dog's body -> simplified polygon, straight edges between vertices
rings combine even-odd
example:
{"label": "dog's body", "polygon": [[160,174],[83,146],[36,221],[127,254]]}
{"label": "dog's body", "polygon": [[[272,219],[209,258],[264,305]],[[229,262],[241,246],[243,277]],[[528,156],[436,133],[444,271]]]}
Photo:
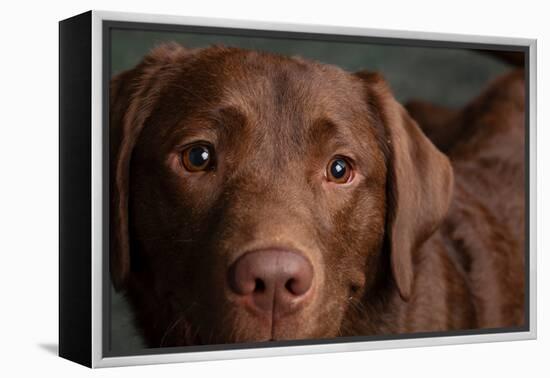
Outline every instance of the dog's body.
{"label": "dog's body", "polygon": [[[441,252],[452,264],[456,279],[452,280],[455,284],[463,280],[462,288],[466,288],[469,306],[459,303],[453,306],[455,310],[470,307],[469,328],[504,327],[524,325],[524,303],[525,210],[526,206],[525,191],[525,130],[524,126],[525,96],[524,71],[518,70],[497,79],[476,99],[460,111],[448,111],[443,122],[431,124],[431,138],[451,159],[455,176],[455,193],[448,215],[438,230],[420,250],[427,254],[433,249],[441,248]],[[408,107],[421,126],[433,120],[429,113],[420,111],[420,103],[413,108]],[[433,106],[423,105],[429,108],[433,112]]]}
{"label": "dog's body", "polygon": [[[462,113],[442,118],[439,126],[468,130],[459,138],[435,142],[447,152],[451,162],[431,144],[405,110],[395,101],[381,77],[367,72],[352,75],[332,66],[237,49],[215,48],[191,51],[173,45],[157,48],[137,67],[114,78],[111,87],[111,272],[116,288],[125,288],[149,346],[161,346],[329,337],[518,326],[524,323],[524,92],[521,73],[500,80]],[[419,110],[415,113],[421,125],[430,124]]]}
{"label": "dog's body", "polygon": [[411,332],[510,327],[524,325],[524,309],[525,201],[524,184],[525,180],[524,73],[519,70],[500,78],[490,85],[484,93],[460,111],[438,108],[432,105],[416,101],[407,107],[423,129],[425,124],[431,140],[450,157],[455,177],[454,195],[447,215],[433,235],[415,252],[415,283],[410,300],[403,301],[396,290],[373,313],[376,321],[365,322],[363,334],[397,334]]}

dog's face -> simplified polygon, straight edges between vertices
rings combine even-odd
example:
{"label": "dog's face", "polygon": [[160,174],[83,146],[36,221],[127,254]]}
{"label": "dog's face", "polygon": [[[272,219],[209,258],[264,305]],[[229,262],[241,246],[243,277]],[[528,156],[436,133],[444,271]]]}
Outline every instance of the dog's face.
{"label": "dog's face", "polygon": [[[356,333],[354,324],[381,287],[391,287],[395,281],[404,300],[409,296],[412,283],[412,249],[433,230],[446,210],[452,177],[448,163],[405,116],[378,77],[368,74],[351,75],[337,68],[294,59],[236,49],[214,48],[192,51],[176,46],[164,46],[151,53],[139,66],[114,79],[111,90],[111,257],[111,269],[115,285],[126,288],[150,345],[160,346],[333,337]],[[407,189],[398,192],[397,179]],[[422,202],[427,200],[434,209],[426,209]]]}

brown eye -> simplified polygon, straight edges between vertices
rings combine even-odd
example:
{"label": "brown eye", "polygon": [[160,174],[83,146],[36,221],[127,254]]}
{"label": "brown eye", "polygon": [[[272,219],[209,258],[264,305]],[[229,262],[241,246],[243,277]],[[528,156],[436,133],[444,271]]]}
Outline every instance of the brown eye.
{"label": "brown eye", "polygon": [[329,181],[340,184],[344,184],[349,182],[353,179],[352,172],[352,167],[346,159],[342,158],[333,158],[327,166],[326,176]]}
{"label": "brown eye", "polygon": [[190,172],[194,172],[203,171],[212,167],[212,155],[211,150],[208,146],[204,145],[196,145],[188,148],[184,150],[182,158],[183,164],[186,170]]}

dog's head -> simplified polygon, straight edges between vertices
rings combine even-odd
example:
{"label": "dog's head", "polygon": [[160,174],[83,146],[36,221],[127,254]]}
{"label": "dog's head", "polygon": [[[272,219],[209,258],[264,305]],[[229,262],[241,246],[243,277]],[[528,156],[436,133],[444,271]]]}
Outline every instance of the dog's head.
{"label": "dog's head", "polygon": [[413,251],[432,233],[447,211],[452,188],[452,171],[448,161],[428,140],[393,97],[381,77],[368,73],[351,74],[332,66],[241,49],[216,47],[190,51],[176,45],[164,45],[151,52],[138,66],[112,79],[110,108],[111,164],[110,219],[111,275],[116,288],[125,288],[135,308],[137,317],[151,346],[331,337],[356,333],[356,321],[367,313],[369,300],[396,288],[405,301],[413,288]]}

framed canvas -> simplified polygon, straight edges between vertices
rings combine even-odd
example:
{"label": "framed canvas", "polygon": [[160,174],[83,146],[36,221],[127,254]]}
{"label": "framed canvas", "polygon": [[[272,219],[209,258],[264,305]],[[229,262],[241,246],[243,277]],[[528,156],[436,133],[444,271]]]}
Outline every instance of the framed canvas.
{"label": "framed canvas", "polygon": [[60,22],[60,205],[59,354],[90,368],[129,365],[528,339],[536,338],[536,108],[536,40],[512,38],[413,32],[91,11]]}

